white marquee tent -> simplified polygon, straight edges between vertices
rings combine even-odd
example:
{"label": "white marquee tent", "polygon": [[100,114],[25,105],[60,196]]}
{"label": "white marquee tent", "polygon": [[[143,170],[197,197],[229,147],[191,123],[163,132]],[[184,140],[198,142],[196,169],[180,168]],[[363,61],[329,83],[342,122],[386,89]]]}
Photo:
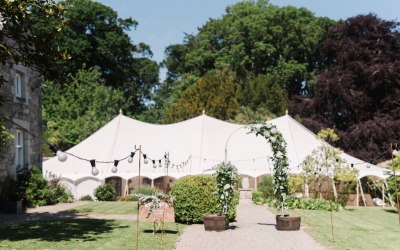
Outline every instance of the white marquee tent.
{"label": "white marquee tent", "polygon": [[[167,125],[154,125],[135,120],[121,114],[86,139],[66,152],[70,153],[85,159],[93,159],[100,161],[112,162],[117,159],[123,159],[135,150],[135,146],[141,146],[141,151],[150,159],[156,160],[157,167],[153,168],[152,160],[147,164],[143,164],[143,156],[141,160],[141,176],[146,177],[152,180],[167,175],[176,179],[185,176],[212,172],[213,167],[226,159],[238,168],[239,174],[255,177],[271,173],[273,165],[270,159],[272,155],[268,142],[262,137],[257,137],[253,134],[249,134],[249,129],[245,126],[226,122],[204,115],[178,123]],[[76,199],[88,194],[92,195],[95,188],[110,177],[120,177],[124,182],[138,175],[138,152],[134,157],[133,164],[125,160],[119,162],[117,173],[111,173],[112,163],[95,163],[100,173],[96,176],[92,176],[90,163],[86,161],[70,156],[65,162],[58,161],[56,156],[43,163],[43,173],[46,178],[59,177],[63,184],[70,188]],[[287,143],[287,154],[292,175],[300,172],[299,165],[303,159],[322,143],[313,133],[289,116],[289,114],[269,121],[282,133]],[[375,166],[343,153],[342,158],[349,164],[353,163],[359,171],[359,178],[366,176],[375,176],[385,179],[384,169]],[[158,167],[159,158],[163,159],[165,153],[169,153],[170,164],[168,170],[164,167]]]}

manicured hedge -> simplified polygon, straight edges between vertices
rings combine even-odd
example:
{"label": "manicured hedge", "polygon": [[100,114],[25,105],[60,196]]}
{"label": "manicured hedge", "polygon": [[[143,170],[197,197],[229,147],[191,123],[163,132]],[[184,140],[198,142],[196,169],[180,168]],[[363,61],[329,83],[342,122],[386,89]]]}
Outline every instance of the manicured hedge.
{"label": "manicured hedge", "polygon": [[215,179],[209,175],[197,175],[195,176],[189,176],[181,178],[175,182],[172,188],[171,193],[175,198],[174,202],[175,218],[176,221],[186,223],[203,223],[203,215],[208,214],[218,214],[217,201],[217,196],[212,193],[217,192],[217,185]]}

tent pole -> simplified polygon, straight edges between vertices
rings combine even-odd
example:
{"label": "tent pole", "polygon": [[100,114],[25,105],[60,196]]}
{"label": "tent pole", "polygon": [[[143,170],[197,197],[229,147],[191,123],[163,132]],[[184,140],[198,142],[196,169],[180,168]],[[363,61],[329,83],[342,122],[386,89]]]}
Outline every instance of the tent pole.
{"label": "tent pole", "polygon": [[385,191],[384,182],[382,182],[382,193],[383,207],[385,206]]}
{"label": "tent pole", "polygon": [[[141,146],[140,144],[137,148],[135,144],[135,151],[139,150],[139,155],[138,159],[139,159],[138,165],[138,169],[139,173],[138,174],[138,193],[140,196],[140,192],[141,174]],[[138,250],[138,244],[139,236],[138,238],[139,230],[139,217],[140,201],[140,197],[138,200],[138,210],[137,214],[136,229],[136,250]]]}
{"label": "tent pole", "polygon": [[359,207],[359,184],[357,181],[356,188],[356,207]]}
{"label": "tent pole", "polygon": [[364,206],[365,208],[366,206],[366,204],[364,192],[363,193],[361,181],[359,178],[359,182],[360,186],[359,184],[360,191],[362,198]]}
{"label": "tent pole", "polygon": [[[396,206],[399,218],[399,226],[400,224],[400,211],[399,202],[399,198],[398,194],[399,192],[397,184],[396,168],[395,167],[394,161],[393,148],[393,144],[391,143],[390,145],[391,149],[390,154],[391,152],[392,162],[392,167],[394,176],[394,180],[396,196]],[[396,145],[397,147],[397,144]]]}

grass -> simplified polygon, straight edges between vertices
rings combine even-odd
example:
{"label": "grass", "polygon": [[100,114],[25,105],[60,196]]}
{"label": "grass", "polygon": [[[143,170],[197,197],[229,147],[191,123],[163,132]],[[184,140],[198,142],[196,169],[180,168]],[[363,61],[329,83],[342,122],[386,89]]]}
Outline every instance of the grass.
{"label": "grass", "polygon": [[333,212],[334,238],[335,241],[332,241],[332,233],[330,212],[324,211],[302,210],[293,210],[290,212],[301,216],[302,226],[308,232],[318,241],[330,249],[399,249],[399,242],[400,228],[398,215],[395,209],[391,208],[367,207],[345,209],[339,212]]}
{"label": "grass", "polygon": [[[120,220],[75,219],[77,220],[41,221],[28,223],[11,225],[0,227],[0,249],[14,249],[18,250],[43,249],[51,250],[55,249],[84,250],[94,249],[98,250],[113,249],[136,249],[136,222]],[[172,223],[165,223],[165,235],[157,233],[153,235],[153,224],[149,223],[141,222],[139,229],[139,249],[173,249],[175,242],[183,230],[184,225]]]}
{"label": "grass", "polygon": [[67,211],[86,214],[136,214],[137,212],[137,202],[110,202],[103,201],[99,202],[91,202],[87,204],[81,206],[75,207],[71,209]]}

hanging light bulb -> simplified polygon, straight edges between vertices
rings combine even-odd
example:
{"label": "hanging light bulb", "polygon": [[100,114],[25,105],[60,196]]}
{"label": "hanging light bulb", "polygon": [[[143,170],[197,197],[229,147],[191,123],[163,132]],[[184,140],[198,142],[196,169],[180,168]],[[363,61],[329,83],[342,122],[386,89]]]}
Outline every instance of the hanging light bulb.
{"label": "hanging light bulb", "polygon": [[162,165],[161,160],[159,160],[159,166],[161,169]]}
{"label": "hanging light bulb", "polygon": [[352,169],[354,166],[354,164],[352,162],[351,165]]}
{"label": "hanging light bulb", "polygon": [[62,151],[58,149],[56,145],[50,144],[49,147],[57,156],[57,157],[60,162],[65,162],[67,159],[67,154]]}
{"label": "hanging light bulb", "polygon": [[148,164],[148,162],[147,155],[145,154],[143,154],[144,162],[144,164]]}
{"label": "hanging light bulb", "polygon": [[99,170],[97,169],[95,164],[95,160],[90,160],[91,166],[92,166],[92,170],[91,172],[93,176],[97,176],[99,174]]}
{"label": "hanging light bulb", "polygon": [[155,161],[156,160],[152,160],[153,166],[153,168],[156,168],[157,167]]}
{"label": "hanging light bulb", "polygon": [[58,150],[56,154],[59,161],[61,162],[65,162],[67,159],[67,154],[59,150]]}
{"label": "hanging light bulb", "polygon": [[131,152],[129,157],[128,158],[128,162],[131,163],[133,162],[133,158],[135,154],[135,152]]}
{"label": "hanging light bulb", "polygon": [[117,172],[117,168],[119,161],[118,160],[114,160],[114,165],[111,170],[112,173],[116,173]]}

